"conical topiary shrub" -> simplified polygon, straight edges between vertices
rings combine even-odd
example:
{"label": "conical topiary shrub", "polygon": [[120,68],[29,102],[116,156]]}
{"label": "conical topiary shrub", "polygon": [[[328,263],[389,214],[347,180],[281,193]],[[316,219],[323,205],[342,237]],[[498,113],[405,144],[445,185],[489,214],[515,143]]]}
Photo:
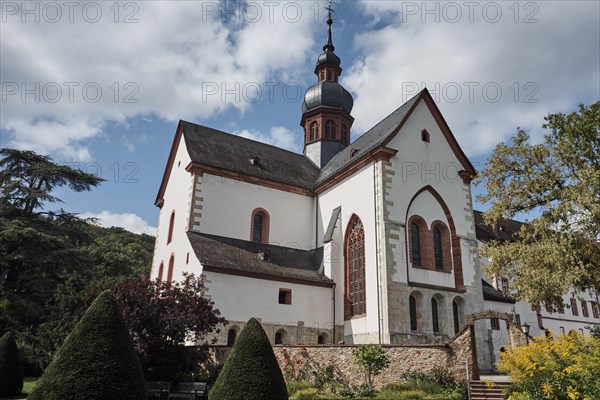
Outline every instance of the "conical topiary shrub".
{"label": "conical topiary shrub", "polygon": [[235,400],[239,399],[250,400],[283,400],[288,399],[286,384],[270,343],[261,325],[256,319],[251,318],[241,332],[214,385],[209,393],[209,400]]}
{"label": "conical topiary shrub", "polygon": [[113,294],[109,291],[104,291],[91,305],[57,352],[28,399],[33,400],[105,400],[109,399],[130,400],[146,399],[143,374],[128,331]]}
{"label": "conical topiary shrub", "polygon": [[17,346],[12,332],[8,332],[0,338],[0,396],[10,396],[18,394],[21,392],[23,385],[23,374]]}

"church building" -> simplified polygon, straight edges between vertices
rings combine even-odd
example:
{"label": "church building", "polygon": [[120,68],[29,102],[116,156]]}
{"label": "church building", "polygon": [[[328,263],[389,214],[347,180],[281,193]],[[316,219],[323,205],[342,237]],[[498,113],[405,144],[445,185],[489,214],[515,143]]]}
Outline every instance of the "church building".
{"label": "church building", "polygon": [[[462,328],[466,315],[492,307],[514,312],[514,302],[483,280],[477,249],[479,231],[472,206],[471,183],[475,171],[426,88],[359,137],[351,142],[353,97],[338,81],[343,71],[332,40],[332,19],[329,15],[326,43],[315,67],[316,82],[305,94],[300,120],[304,142],[303,155],[186,121],[179,122],[155,204],[160,210],[151,278],[182,281],[184,272],[204,276],[207,294],[228,321],[219,338],[220,344],[232,344],[248,318],[257,317],[274,344],[380,343],[385,344],[446,343]],[[489,367],[494,360],[495,348],[483,338],[478,346]]]}

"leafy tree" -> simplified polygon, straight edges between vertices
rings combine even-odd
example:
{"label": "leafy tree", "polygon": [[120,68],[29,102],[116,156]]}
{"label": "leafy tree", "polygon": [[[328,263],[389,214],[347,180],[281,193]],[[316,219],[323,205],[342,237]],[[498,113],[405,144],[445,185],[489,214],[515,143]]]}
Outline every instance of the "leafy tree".
{"label": "leafy tree", "polygon": [[382,346],[373,344],[366,344],[364,345],[360,345],[353,350],[353,361],[354,363],[364,375],[366,385],[373,386],[373,378],[381,373],[389,364],[389,358]]}
{"label": "leafy tree", "polygon": [[8,332],[0,338],[0,396],[10,396],[18,394],[21,392],[23,385],[23,374],[18,349],[12,332]]}
{"label": "leafy tree", "polygon": [[520,129],[512,139],[512,145],[498,144],[488,160],[478,180],[488,192],[477,197],[480,202],[491,202],[491,207],[484,215],[485,222],[497,228],[502,226],[504,218],[513,218],[521,213],[536,216],[518,232],[518,241],[492,242],[483,247],[482,254],[489,259],[488,273],[509,278],[516,296],[534,302],[544,301],[558,305],[562,304],[562,295],[573,289],[600,293],[600,101],[590,106],[581,105],[578,111],[570,114],[549,114],[543,127],[547,130],[542,143],[534,144],[529,135]]}
{"label": "leafy tree", "polygon": [[509,373],[513,381],[514,385],[512,397],[517,398],[564,400],[575,399],[591,399],[596,398],[600,392],[600,339],[589,336],[584,336],[573,331],[567,335],[562,335],[556,339],[552,338],[541,337],[527,347],[513,348],[502,354],[499,366],[500,371]]}
{"label": "leafy tree", "polygon": [[217,326],[225,322],[217,310],[213,309],[213,303],[203,296],[204,289],[202,281],[190,274],[185,282],[161,282],[144,279],[127,280],[116,285],[115,294],[131,333],[147,379],[172,380],[177,374],[196,370],[199,364],[208,358],[208,348],[206,344],[199,346],[185,346],[185,342],[199,342],[207,335],[216,331]]}
{"label": "leafy tree", "polygon": [[54,163],[50,158],[33,152],[1,149],[0,158],[0,332],[10,330],[15,332],[22,351],[25,371],[29,374],[38,374],[48,365],[54,353],[97,295],[104,289],[112,289],[120,280],[136,278],[149,272],[155,238],[147,235],[137,235],[119,228],[102,228],[63,210],[44,210],[47,205],[61,203],[52,190],[67,187],[75,191],[89,191],[103,180],[94,176]]}
{"label": "leafy tree", "polygon": [[91,400],[118,399],[146,399],[143,374],[125,323],[121,315],[113,294],[109,291],[105,291],[95,300],[69,335],[44,373],[29,398],[33,400],[42,399],[46,400],[81,399]]}
{"label": "leafy tree", "polygon": [[214,385],[209,393],[209,400],[223,400],[243,398],[249,400],[287,400],[288,396],[286,384],[276,359],[271,345],[261,325],[256,319],[251,318],[242,330]]}

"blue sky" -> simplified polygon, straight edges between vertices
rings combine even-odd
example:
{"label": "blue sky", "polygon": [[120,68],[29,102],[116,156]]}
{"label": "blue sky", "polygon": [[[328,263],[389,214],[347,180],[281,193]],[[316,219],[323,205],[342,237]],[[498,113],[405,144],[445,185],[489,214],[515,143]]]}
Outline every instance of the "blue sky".
{"label": "blue sky", "polygon": [[[1,1],[0,54],[2,93],[0,116],[0,146],[32,149],[101,176],[107,181],[89,193],[58,192],[67,210],[100,217],[105,225],[120,225],[137,232],[153,232],[159,211],[153,204],[179,118],[302,152],[301,101],[304,90],[315,81],[314,64],[325,39],[325,1],[221,2],[203,1],[73,2],[15,2]],[[508,139],[519,125],[539,139],[544,116],[549,112],[571,112],[581,103],[589,104],[600,99],[600,2],[594,1],[411,2],[358,0],[335,3],[334,43],[344,69],[341,82],[355,98],[353,139],[360,135],[427,85],[469,159],[480,169],[496,143]]]}

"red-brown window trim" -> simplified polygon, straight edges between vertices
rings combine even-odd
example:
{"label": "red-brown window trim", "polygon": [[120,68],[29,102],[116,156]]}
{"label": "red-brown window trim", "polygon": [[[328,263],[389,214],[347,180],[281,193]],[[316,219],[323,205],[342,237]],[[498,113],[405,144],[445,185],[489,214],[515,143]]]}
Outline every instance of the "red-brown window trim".
{"label": "red-brown window trim", "polygon": [[[434,246],[433,235],[433,231],[436,227],[439,230],[441,235],[442,253],[443,268],[437,271],[450,273],[452,270],[452,256],[451,247],[450,230],[444,222],[440,220],[437,220],[432,223],[431,236],[432,234],[432,246]],[[435,247],[434,249],[434,260],[433,258],[434,264],[433,266],[436,270],[435,259]]]}
{"label": "red-brown window trim", "polygon": [[170,216],[168,233],[167,242],[167,244],[171,243],[173,235],[174,226],[175,218],[175,210],[173,210]]}
{"label": "red-brown window trim", "polygon": [[159,285],[162,281],[164,267],[164,263],[165,262],[161,261],[158,271],[157,280],[158,278]]}
{"label": "red-brown window trim", "polygon": [[174,261],[175,261],[174,256],[174,254],[171,254],[169,261],[168,271],[167,276],[167,287],[170,287],[173,279]]}
{"label": "red-brown window trim", "polygon": [[265,244],[269,243],[270,219],[270,215],[265,209],[261,208],[257,208],[253,210],[251,217],[250,230],[250,241],[254,241],[254,225],[255,217],[257,214],[262,216],[262,222],[261,243]]}
{"label": "red-brown window trim", "polygon": [[[410,264],[415,268],[420,268],[431,269],[426,267],[430,264],[429,263],[427,251],[427,237],[428,231],[427,225],[425,221],[420,215],[414,215],[410,217],[407,225],[408,235],[408,241],[409,245],[408,247]],[[413,249],[412,226],[414,224],[417,226],[419,231],[419,242],[420,260],[420,264],[413,264]]]}

